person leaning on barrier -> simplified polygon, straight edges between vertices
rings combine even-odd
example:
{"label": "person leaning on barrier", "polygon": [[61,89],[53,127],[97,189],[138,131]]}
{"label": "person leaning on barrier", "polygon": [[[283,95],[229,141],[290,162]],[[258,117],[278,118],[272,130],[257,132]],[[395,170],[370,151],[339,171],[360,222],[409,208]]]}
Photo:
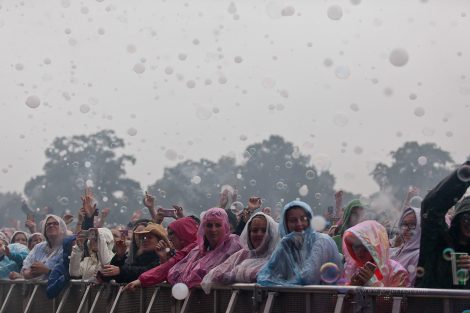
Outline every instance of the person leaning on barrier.
{"label": "person leaning on barrier", "polygon": [[[142,229],[138,227],[133,232],[134,242],[140,242],[138,246],[133,246],[134,251],[130,251],[128,259],[124,264],[120,263],[114,263],[116,259],[113,256],[113,259],[109,265],[104,265],[102,269],[97,273],[100,280],[107,281],[114,280],[119,283],[127,283],[136,280],[141,274],[150,269],[160,265],[160,261],[156,246],[160,246],[169,247],[170,243],[167,237],[167,232],[160,224],[148,223],[149,224]],[[138,247],[137,251],[134,250]]]}
{"label": "person leaning on barrier", "polygon": [[[461,288],[470,289],[470,284],[468,277],[468,270],[470,270],[470,238],[470,197],[468,196],[459,201],[470,185],[470,180],[459,178],[459,169],[455,170],[428,193],[422,202],[421,209],[421,222],[422,228],[420,252],[417,271],[419,268],[422,277],[417,277],[415,286],[426,288]],[[467,256],[461,256],[457,262],[457,267],[463,270],[464,278],[467,278],[460,287],[453,284],[452,262],[451,261],[453,252],[460,252],[467,253]],[[445,216],[448,210],[455,206],[455,215],[451,222],[450,228],[446,225]],[[467,161],[461,168],[470,167],[470,161]]]}
{"label": "person leaning on barrier", "polygon": [[255,283],[257,274],[261,268],[268,260],[275,248],[279,240],[278,225],[271,217],[262,212],[258,212],[249,219],[240,237],[240,242],[243,248],[231,256],[225,261],[210,271],[203,279],[201,286],[208,295],[212,287],[215,284],[250,283]]}
{"label": "person leaning on barrier", "polygon": [[63,238],[66,236],[67,230],[65,222],[58,216],[50,214],[51,215],[47,215],[43,223],[42,233],[46,240],[34,246],[34,247],[23,262],[23,267],[21,273],[25,279],[39,278],[40,279],[47,279],[48,276],[51,270],[60,260],[62,256],[62,248]]}
{"label": "person leaning on barrier", "polygon": [[339,252],[343,253],[342,249],[342,245],[343,235],[346,230],[351,227],[359,223],[362,219],[364,215],[364,205],[357,199],[356,199],[349,202],[345,209],[341,219],[338,224],[335,232],[333,237],[332,237],[336,244]]}
{"label": "person leaning on barrier", "polygon": [[190,288],[199,285],[206,274],[213,268],[220,264],[237,251],[241,249],[238,235],[231,234],[229,222],[227,214],[225,210],[220,208],[211,208],[205,212],[198,230],[197,239],[197,246],[191,250],[185,258],[172,267],[168,275],[168,282],[172,284],[180,283],[184,283]]}
{"label": "person leaning on barrier", "polygon": [[0,279],[8,278],[11,272],[18,272],[21,268],[24,259],[28,255],[29,251],[26,246],[19,243],[14,243],[10,244],[8,239],[6,235],[2,232],[0,232]]}
{"label": "person leaning on barrier", "polygon": [[281,239],[274,252],[267,263],[261,269],[257,277],[257,283],[263,286],[278,285],[309,285],[321,283],[320,270],[323,264],[331,262],[340,270],[342,266],[341,257],[338,251],[336,244],[330,236],[315,231],[311,222],[313,217],[313,212],[311,208],[307,203],[300,201],[293,201],[285,205],[282,211],[279,226],[279,232]]}
{"label": "person leaning on barrier", "polygon": [[126,290],[133,290],[140,287],[149,287],[160,283],[166,280],[169,271],[173,266],[184,258],[191,250],[197,246],[197,235],[198,225],[193,217],[183,217],[169,224],[167,229],[168,233],[168,238],[172,245],[172,248],[167,250],[164,246],[158,252],[160,258],[161,264],[141,274],[138,279],[134,280],[125,287]]}
{"label": "person leaning on barrier", "polygon": [[407,271],[397,262],[390,259],[388,236],[385,227],[376,221],[369,220],[360,223],[348,229],[343,236],[343,250],[346,261],[344,275],[348,284],[359,286],[390,287],[409,287],[410,285]]}
{"label": "person leaning on barrier", "polygon": [[46,296],[50,299],[57,297],[60,293],[63,290],[70,280],[69,269],[70,257],[74,243],[76,239],[76,235],[66,236],[63,242],[63,246],[62,259],[55,265],[50,274],[48,280],[46,291]]}

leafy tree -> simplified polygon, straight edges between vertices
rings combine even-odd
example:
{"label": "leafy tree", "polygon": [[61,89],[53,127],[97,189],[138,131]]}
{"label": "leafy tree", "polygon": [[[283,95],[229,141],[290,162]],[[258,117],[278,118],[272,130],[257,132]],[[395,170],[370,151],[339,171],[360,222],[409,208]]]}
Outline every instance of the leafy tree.
{"label": "leafy tree", "polygon": [[80,197],[86,186],[92,187],[100,208],[107,207],[111,208],[110,221],[127,222],[130,214],[127,209],[129,207],[133,208],[142,207],[141,203],[142,193],[139,183],[125,177],[126,172],[125,167],[128,163],[135,164],[135,157],[118,152],[125,146],[123,139],[117,137],[112,130],[104,130],[94,134],[56,138],[46,152],[47,161],[43,168],[44,174],[33,178],[25,184],[24,192],[31,207],[42,207],[46,206],[55,213],[60,215],[66,210],[71,210],[75,215],[81,205]]}
{"label": "leafy tree", "polygon": [[449,153],[441,149],[432,143],[426,143],[421,145],[416,142],[406,142],[403,146],[390,153],[393,160],[390,166],[383,163],[378,163],[371,174],[374,180],[380,187],[381,192],[385,192],[391,195],[395,201],[395,205],[400,205],[408,190],[409,186],[417,186],[421,191],[420,195],[424,196],[428,190],[434,187],[441,179],[449,174],[451,166],[454,162]]}

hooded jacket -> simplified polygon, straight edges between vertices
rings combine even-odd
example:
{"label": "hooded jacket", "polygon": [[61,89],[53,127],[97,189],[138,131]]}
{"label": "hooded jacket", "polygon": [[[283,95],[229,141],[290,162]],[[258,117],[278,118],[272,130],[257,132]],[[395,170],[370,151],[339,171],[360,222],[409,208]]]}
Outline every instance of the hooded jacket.
{"label": "hooded jacket", "polygon": [[23,261],[27,256],[29,252],[28,248],[22,244],[18,243],[11,244],[7,244],[10,251],[10,256],[4,255],[6,254],[0,255],[0,278],[8,278],[9,272],[19,272],[21,268]]}
{"label": "hooded jacket", "polygon": [[[240,241],[243,248],[231,256],[224,262],[213,269],[205,276],[201,284],[204,290],[207,294],[210,292],[212,285],[220,283],[226,284],[239,283],[251,283],[256,282],[256,277],[261,267],[265,265],[278,243],[279,239],[278,223],[274,221],[271,217],[261,212],[253,215],[248,221],[240,237]],[[259,247],[255,248],[251,242],[250,235],[251,224],[254,218],[260,218],[264,218],[267,223],[266,233]]]}
{"label": "hooded jacket", "polygon": [[[279,233],[281,240],[277,246],[269,260],[261,269],[258,274],[257,279],[258,284],[263,286],[276,285],[302,285],[321,284],[321,279],[320,269],[323,264],[330,262],[335,263],[339,270],[342,268],[341,259],[336,245],[330,236],[314,231],[311,221],[313,217],[313,211],[307,203],[300,201],[292,201],[283,208],[279,225]],[[289,232],[287,225],[287,211],[294,207],[300,207],[305,211],[310,225],[302,232]]]}
{"label": "hooded jacket", "polygon": [[333,239],[337,246],[339,252],[343,254],[342,247],[342,240],[344,232],[350,227],[349,222],[350,217],[352,213],[352,209],[358,207],[364,207],[364,205],[358,199],[354,199],[349,202],[344,211],[342,218],[339,223]]}
{"label": "hooded jacket", "polygon": [[[197,241],[197,246],[190,251],[188,255],[171,269],[168,275],[168,280],[171,284],[184,283],[190,288],[200,284],[204,276],[213,268],[220,264],[237,251],[241,249],[239,237],[230,233],[230,226],[227,214],[224,209],[218,208],[213,208],[205,212],[198,230]],[[217,245],[213,250],[209,250],[205,237],[205,226],[209,220],[216,220],[222,224],[223,233]]]}
{"label": "hooded jacket", "polygon": [[98,228],[97,252],[95,254],[91,249],[91,245],[90,240],[87,241],[87,245],[90,255],[83,258],[83,249],[77,245],[74,246],[70,257],[70,264],[69,268],[70,276],[75,277],[80,277],[85,280],[94,280],[98,271],[100,270],[103,265],[108,265],[115,254],[113,253],[114,239],[111,231],[106,228]]}
{"label": "hooded jacket", "polygon": [[371,279],[367,282],[366,286],[383,287],[409,287],[410,285],[407,271],[397,262],[390,259],[389,248],[389,243],[387,233],[384,227],[376,221],[369,220],[360,223],[350,228],[344,233],[343,240],[343,250],[346,262],[345,269],[345,278],[349,284],[352,277],[358,269],[364,265],[367,261],[359,259],[356,255],[346,239],[350,236],[354,236],[359,239],[361,243],[365,246],[372,257],[374,262],[377,267],[375,272]]}
{"label": "hooded jacket", "polygon": [[59,295],[62,290],[63,290],[70,280],[69,269],[69,265],[70,261],[69,258],[72,251],[73,242],[77,236],[73,235],[65,238],[63,242],[63,249],[62,258],[61,262],[57,263],[52,270],[49,276],[46,291],[47,297],[50,299],[54,298]]}
{"label": "hooded jacket", "polygon": [[[445,178],[433,189],[429,192],[422,202],[421,209],[421,227],[422,229],[420,251],[418,266],[423,272],[422,277],[417,277],[415,286],[425,288],[437,288],[470,289],[470,281],[467,281],[466,286],[454,286],[452,282],[452,277],[451,262],[443,257],[443,251],[448,248],[452,249],[456,252],[466,252],[470,254],[470,245],[463,245],[459,243],[460,229],[459,225],[462,214],[470,211],[470,198],[464,198],[458,205],[457,202],[464,194],[470,185],[470,182],[464,182],[458,178],[457,170],[454,170],[449,176]],[[456,204],[456,214],[451,223],[450,229],[445,221],[445,216],[448,210]],[[470,165],[470,160],[464,164]]]}
{"label": "hooded jacket", "polygon": [[168,226],[183,243],[184,247],[180,250],[176,251],[175,255],[162,264],[151,269],[141,274],[138,279],[139,279],[143,287],[147,287],[152,286],[167,280],[167,276],[170,269],[176,264],[184,258],[185,258],[190,251],[197,246],[197,236],[198,226],[194,219],[190,217],[184,217],[173,222]]}
{"label": "hooded jacket", "polygon": [[421,231],[421,217],[419,208],[410,207],[403,211],[399,221],[398,225],[402,225],[404,219],[407,215],[411,214],[415,214],[417,223],[416,225],[416,229],[412,231],[412,236],[409,241],[405,242],[400,247],[390,248],[390,255],[391,259],[395,260],[407,270],[409,274],[409,279],[412,286],[413,286],[416,278],[416,270],[418,263],[420,247]]}

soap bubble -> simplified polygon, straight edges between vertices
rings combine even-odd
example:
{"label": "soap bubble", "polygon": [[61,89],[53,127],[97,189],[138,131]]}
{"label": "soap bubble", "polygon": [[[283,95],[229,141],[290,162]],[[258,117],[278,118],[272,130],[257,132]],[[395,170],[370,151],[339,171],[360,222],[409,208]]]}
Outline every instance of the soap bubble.
{"label": "soap bubble", "polygon": [[391,64],[397,67],[401,67],[407,64],[409,59],[409,56],[407,51],[403,49],[395,49],[390,53],[389,58],[389,60]]}
{"label": "soap bubble", "polygon": [[418,164],[422,166],[426,165],[428,161],[426,157],[424,156],[420,156],[418,159]]}
{"label": "soap bubble", "polygon": [[338,66],[337,68],[336,66],[335,73],[336,77],[340,79],[345,79],[349,78],[351,74],[350,69],[346,66]]}
{"label": "soap bubble", "polygon": [[463,182],[469,182],[470,180],[470,166],[468,165],[462,165],[457,171],[457,177]]}
{"label": "soap bubble", "polygon": [[419,277],[423,277],[425,273],[425,271],[423,267],[417,267],[416,270],[416,276]]}
{"label": "soap bubble", "polygon": [[447,261],[451,261],[452,257],[452,253],[453,254],[456,252],[451,248],[447,248],[443,250],[442,254],[443,258]]}
{"label": "soap bubble", "polygon": [[341,6],[337,5],[332,5],[327,9],[327,13],[328,17],[332,20],[338,20],[342,18],[343,14],[343,10]]}
{"label": "soap bubble", "polygon": [[136,63],[133,68],[134,72],[138,74],[141,74],[145,72],[145,66],[141,63]]}
{"label": "soap bubble", "polygon": [[311,170],[307,170],[305,175],[308,180],[312,180],[316,178],[316,174],[315,171],[314,171],[310,169]]}
{"label": "soap bubble", "polygon": [[276,187],[279,191],[280,190],[284,189],[285,184],[283,183],[285,182],[279,181],[276,183]]}
{"label": "soap bubble", "polygon": [[318,216],[320,215],[313,217],[311,222],[313,227],[315,231],[320,232],[322,232],[325,228],[327,223],[326,219],[322,216]]}
{"label": "soap bubble", "polygon": [[184,299],[188,296],[189,292],[189,290],[186,284],[182,283],[176,283],[172,288],[172,295],[175,299],[179,300],[183,300]]}
{"label": "soap bubble", "polygon": [[339,279],[341,272],[339,268],[336,264],[331,262],[327,262],[322,265],[320,269],[320,274],[321,280],[325,282],[326,283],[330,284],[334,283]]}
{"label": "soap bubble", "polygon": [[416,109],[415,107],[414,113],[417,117],[421,117],[424,116],[425,112],[425,109],[421,107],[417,107]]}
{"label": "soap bubble", "polygon": [[130,136],[135,136],[137,133],[137,129],[133,127],[132,127],[127,130],[127,134]]}
{"label": "soap bubble", "polygon": [[409,202],[410,206],[418,208],[422,207],[421,206],[421,204],[423,200],[423,198],[419,196],[415,196],[411,198]]}
{"label": "soap bubble", "polygon": [[336,114],[335,115],[333,119],[334,123],[334,124],[340,127],[343,127],[347,125],[349,120],[348,119],[347,115],[342,113],[338,113]]}
{"label": "soap bubble", "polygon": [[256,180],[255,179],[251,179],[249,182],[250,185],[252,186],[256,186]]}
{"label": "soap bubble", "polygon": [[288,6],[284,8],[283,8],[281,12],[281,15],[284,16],[290,16],[294,15],[295,11],[295,8],[292,6]]}
{"label": "soap bubble", "polygon": [[69,203],[69,199],[66,197],[61,197],[59,200],[59,202],[60,204],[65,206]]}
{"label": "soap bubble", "polygon": [[80,107],[80,112],[86,114],[84,113],[88,113],[90,110],[90,109],[89,105],[85,104],[82,104]]}
{"label": "soap bubble", "polygon": [[191,183],[195,184],[199,184],[201,181],[202,180],[201,177],[196,175],[197,176],[192,177],[191,182]]}
{"label": "soap bubble", "polygon": [[234,61],[236,63],[241,63],[243,61],[242,57],[238,56],[235,56]]}
{"label": "soap bubble", "polygon": [[298,191],[300,196],[305,197],[308,195],[309,191],[308,186],[306,185],[302,185],[299,189]]}
{"label": "soap bubble", "polygon": [[38,96],[32,95],[34,96],[29,96],[26,100],[25,104],[29,107],[31,108],[35,108],[39,107],[39,106],[41,102]]}
{"label": "soap bubble", "polygon": [[315,193],[315,199],[319,200],[321,197],[321,193]]}
{"label": "soap bubble", "polygon": [[465,285],[469,278],[469,271],[466,269],[460,269],[456,272],[456,276],[458,281],[460,285]]}

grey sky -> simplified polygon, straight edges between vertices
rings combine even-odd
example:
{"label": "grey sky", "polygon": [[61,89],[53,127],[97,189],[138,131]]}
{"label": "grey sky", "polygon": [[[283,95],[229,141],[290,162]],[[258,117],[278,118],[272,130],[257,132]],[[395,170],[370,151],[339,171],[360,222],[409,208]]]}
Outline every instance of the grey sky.
{"label": "grey sky", "polygon": [[[337,178],[337,188],[368,194],[378,189],[368,174],[377,161],[390,161],[388,155],[405,141],[434,142],[451,153],[457,162],[469,156],[468,141],[470,109],[469,56],[470,2],[465,0],[339,1],[96,1],[0,1],[1,74],[0,119],[2,153],[0,179],[0,191],[21,191],[29,177],[41,174],[45,149],[56,136],[90,133],[107,128],[115,129],[128,143],[126,152],[137,156],[138,163],[128,169],[128,175],[146,185],[161,177],[164,166],[174,166],[179,160],[206,158],[217,160],[222,154],[234,154],[240,161],[244,147],[277,133],[297,145],[302,153],[312,155],[315,164],[331,170]],[[410,58],[403,67],[394,67],[388,59],[393,49],[404,49]],[[25,103],[29,96],[37,96],[42,101],[38,108],[30,108]],[[342,8],[342,18],[332,19],[338,7]]]}

